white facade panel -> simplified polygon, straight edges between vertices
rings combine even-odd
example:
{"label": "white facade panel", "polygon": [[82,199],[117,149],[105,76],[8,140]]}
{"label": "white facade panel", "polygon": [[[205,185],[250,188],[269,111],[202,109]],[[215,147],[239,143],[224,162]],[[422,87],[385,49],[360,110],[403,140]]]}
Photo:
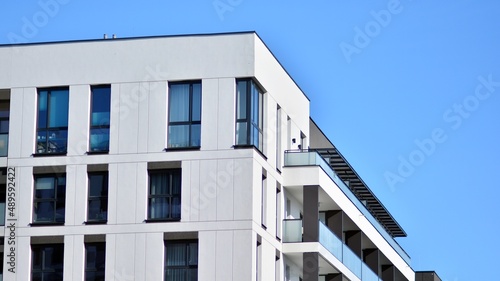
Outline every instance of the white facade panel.
{"label": "white facade panel", "polygon": [[19,231],[23,228],[28,226],[32,222],[33,202],[33,167],[16,167],[16,175],[18,183],[17,195],[18,227],[17,231]]}
{"label": "white facade panel", "polygon": [[116,223],[121,224],[130,224],[136,222],[137,204],[135,199],[137,192],[137,174],[138,164],[134,163],[124,163],[118,165],[117,182],[116,196],[117,200],[116,209]]}
{"label": "white facade panel", "polygon": [[203,79],[202,82],[202,104],[201,115],[202,113],[201,122],[201,149],[206,150],[216,150],[218,147],[218,138],[220,125],[218,122],[218,115],[222,112],[219,109],[219,79]]}
{"label": "white facade panel", "polygon": [[251,220],[252,216],[253,196],[255,196],[253,193],[253,178],[252,173],[248,172],[253,170],[253,163],[252,159],[240,159],[236,158],[234,161],[233,171],[233,176],[234,188],[233,192],[234,196],[234,220]]}
{"label": "white facade panel", "polygon": [[[135,236],[135,244],[134,242],[135,249],[135,253],[133,257],[134,267],[135,270],[134,275],[134,280],[146,280],[146,258],[148,254],[147,249],[148,251],[146,240],[147,242],[147,233],[136,233]],[[157,280],[160,278],[156,279]]]}
{"label": "white facade panel", "polygon": [[76,85],[70,87],[69,92],[68,128],[68,139],[67,156],[80,156],[85,154],[88,150],[90,117],[89,115],[90,111],[90,85]]}
{"label": "white facade panel", "polygon": [[253,50],[254,35],[250,34],[234,35],[183,37],[146,38],[131,40],[101,40],[82,42],[73,42],[54,44],[45,44],[11,47],[0,47],[0,56],[10,68],[1,68],[0,73],[0,88],[14,88],[24,86],[51,86],[81,84],[94,84],[119,83],[125,81],[144,81],[177,80],[224,77],[248,77],[253,76],[254,55]]}
{"label": "white facade panel", "polygon": [[238,262],[233,259],[233,247],[236,247],[233,243],[233,231],[216,231],[216,253],[215,257],[216,261],[216,280],[234,280],[233,272],[227,269],[233,268],[234,263]]}
{"label": "white facade panel", "polygon": [[234,167],[234,159],[222,159],[217,161],[217,172],[215,176],[217,183],[217,191],[216,195],[217,201],[217,221],[226,220],[234,220],[234,193],[233,195],[234,187],[234,183],[233,181],[234,169],[231,168]]}
{"label": "white facade panel", "polygon": [[252,267],[253,261],[253,256],[252,254],[254,245],[255,245],[253,237],[254,235],[251,230],[235,230],[234,233],[233,246],[233,260],[235,261],[232,268],[233,280],[252,281],[252,275],[255,275],[254,267]]}
{"label": "white facade panel", "polygon": [[85,189],[85,186],[80,185],[76,180],[77,178],[77,166],[73,165],[67,165],[66,168],[66,187],[65,210],[65,225],[71,225],[80,224],[83,222],[75,222],[75,213],[78,207],[83,207],[83,204],[80,204],[80,202],[85,200],[78,200],[78,205],[74,204],[76,197],[76,193],[77,189]]}
{"label": "white facade panel", "polygon": [[235,115],[236,117],[235,108],[236,99],[235,88],[235,78],[218,78],[219,83],[218,108],[218,119],[217,121],[219,130],[217,132],[218,145],[217,149],[223,150],[226,149],[230,149],[235,143]]}
{"label": "white facade panel", "polygon": [[200,231],[199,234],[199,261],[205,261],[199,263],[198,268],[198,274],[200,281],[217,281],[216,276],[217,261],[216,257],[217,241],[217,235],[216,231]]}
{"label": "white facade panel", "polygon": [[141,88],[142,83],[120,83],[119,106],[118,146],[118,154],[124,154],[137,153],[138,151],[139,114],[138,103],[133,101],[133,98],[143,94],[140,92],[145,90]]}
{"label": "white facade panel", "polygon": [[145,272],[145,276],[144,280],[159,280],[163,277],[164,254],[164,246],[163,233],[154,232],[152,233],[146,233],[145,235],[146,237],[144,250],[145,254],[145,266],[144,268]]}
{"label": "white facade panel", "polygon": [[17,88],[15,89],[11,89],[10,105],[10,109],[11,113],[9,119],[9,139],[8,156],[12,158],[17,158],[21,157],[22,143],[22,139],[24,128],[24,114],[13,114],[19,112],[23,113],[24,107],[24,88]]}
{"label": "white facade panel", "polygon": [[148,116],[148,127],[147,152],[160,152],[166,147],[167,125],[167,110],[168,112],[167,103],[167,83],[164,81],[155,81],[149,83]]}
{"label": "white facade panel", "polygon": [[217,200],[216,196],[217,192],[217,160],[201,160],[200,163],[200,201],[198,210],[200,215],[200,221],[216,221],[217,217]]}
{"label": "white facade panel", "polygon": [[[136,132],[137,136],[138,145],[137,150],[138,153],[147,153],[149,149],[148,150],[149,127],[149,101],[151,94],[149,90],[150,86],[148,82],[142,82],[136,96],[136,94],[133,91],[132,96],[133,97],[137,96],[137,102],[133,102],[138,104],[137,108],[138,112],[138,127]],[[158,119],[154,121],[161,123]]]}
{"label": "white facade panel", "polygon": [[301,130],[307,135],[309,135],[309,119],[310,115],[309,110],[309,101],[300,89],[290,77],[261,40],[257,39],[255,41],[255,76],[260,83],[264,86],[266,91],[272,94],[276,102],[286,109],[287,113],[295,122],[300,130]]}
{"label": "white facade panel", "polygon": [[186,163],[191,163],[191,173],[189,177],[190,183],[191,183],[190,188],[190,196],[188,199],[190,200],[189,216],[189,220],[195,222],[200,220],[200,214],[201,194],[200,189],[201,185],[200,176],[200,161],[190,161]]}
{"label": "white facade panel", "polygon": [[[36,136],[35,130],[36,130],[37,101],[37,92],[36,88],[24,88],[24,95],[22,109],[17,109],[17,112],[22,112],[23,115],[22,120],[22,136],[20,140],[21,144],[21,158],[30,157],[34,152]],[[15,108],[10,112],[14,112]]]}

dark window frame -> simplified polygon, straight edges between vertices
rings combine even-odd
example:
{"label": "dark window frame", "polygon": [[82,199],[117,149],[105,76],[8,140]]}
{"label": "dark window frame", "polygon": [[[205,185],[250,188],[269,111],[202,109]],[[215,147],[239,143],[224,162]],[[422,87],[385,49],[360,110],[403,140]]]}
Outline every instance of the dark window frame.
{"label": "dark window frame", "polygon": [[[169,281],[167,278],[167,270],[172,269],[182,270],[186,270],[184,273],[184,280],[189,281],[186,275],[189,270],[196,269],[198,275],[199,257],[199,241],[196,239],[192,239],[188,240],[164,240],[164,268],[164,280]],[[186,249],[186,254],[184,262],[184,265],[179,265],[175,266],[171,265],[167,265],[168,261],[168,245],[185,245]],[[196,265],[189,264],[189,258],[190,260],[189,252],[190,254],[189,248],[192,244],[196,244],[197,251],[196,252],[197,254]],[[196,280],[199,280],[197,275]]]}
{"label": "dark window frame", "polygon": [[[107,221],[108,206],[109,190],[109,173],[106,171],[101,171],[99,172],[89,172],[87,173],[88,179],[88,185],[87,208],[87,219],[86,224],[99,223],[106,223]],[[101,203],[104,199],[106,202],[106,217],[104,218],[91,218],[90,209],[90,205],[91,201],[101,201]],[[92,196],[91,193],[91,176],[103,176],[102,182],[101,184],[105,187],[106,191],[106,195],[96,196]]]}
{"label": "dark window frame", "polygon": [[[38,174],[34,175],[33,213],[33,221],[30,225],[61,225],[65,223],[65,211],[66,205],[65,207],[66,193],[66,173],[62,174]],[[41,178],[53,178],[54,180],[53,191],[54,189],[54,196],[51,198],[37,198],[36,194],[37,188],[37,180]],[[52,221],[36,221],[35,217],[37,214],[36,206],[37,208],[37,203],[42,203],[45,202],[53,202],[54,209],[54,213]],[[64,186],[64,197],[62,200],[58,200],[58,193],[63,192],[58,189],[59,184],[58,183],[59,178],[64,178],[65,183]],[[57,221],[57,211],[58,203],[60,204],[62,201],[64,208],[63,217],[62,221]]]}
{"label": "dark window frame", "polygon": [[[34,280],[34,275],[39,274],[43,275],[46,274],[59,274],[60,279],[56,279],[46,278],[42,277],[41,281],[54,281],[63,280],[64,266],[64,244],[32,244],[31,247],[32,254],[31,273],[31,280]],[[62,257],[58,257],[61,261],[60,269],[48,269],[45,263],[47,260],[46,255],[49,253],[45,252],[49,249],[53,249],[54,252],[59,251],[62,255]],[[40,263],[41,262],[40,268],[35,268],[38,264],[34,260],[41,257]],[[52,256],[49,260],[53,260]],[[54,268],[54,265],[50,266]]]}
{"label": "dark window frame", "polygon": [[[104,242],[86,242],[85,245],[85,280],[87,281],[91,281],[104,280],[105,273],[106,259],[106,243]],[[96,247],[96,257],[94,258],[98,259],[99,252],[100,253],[105,255],[102,259],[103,263],[102,267],[89,267],[89,254],[88,249],[90,247]],[[101,279],[100,276],[93,276],[96,278],[89,278],[88,273],[100,274],[102,277]]]}
{"label": "dark window frame", "polygon": [[8,155],[9,132],[10,123],[10,100],[6,99],[8,100],[0,100],[0,105],[7,105],[7,108],[8,116],[0,116],[0,124],[4,124],[2,123],[6,121],[7,123],[6,133],[4,128],[1,125],[0,128],[0,135],[2,136],[6,135],[7,136],[6,141],[7,141],[5,145],[5,156],[4,154],[0,154],[0,157],[7,157]]}
{"label": "dark window frame", "polygon": [[[252,78],[246,78],[242,79],[236,79],[236,114],[235,118],[236,122],[235,135],[235,147],[254,147],[263,154],[264,150],[264,121],[265,115],[264,96],[264,92],[257,82]],[[240,115],[239,100],[239,82],[246,82],[245,93],[245,115],[242,119],[237,117]],[[246,138],[242,143],[239,143],[238,128],[238,124],[246,124],[246,128],[245,132]],[[255,106],[257,106],[257,112],[256,116],[258,120],[254,120]],[[255,89],[258,93],[256,102],[253,93]],[[256,129],[258,133],[257,140],[256,142],[254,134]]]}
{"label": "dark window frame", "polygon": [[[93,125],[93,115],[94,105],[93,107],[95,89],[109,89],[109,109],[108,111],[111,115],[111,85],[92,85],[91,88],[90,112],[89,145],[89,149],[88,154],[104,154],[109,153],[109,145],[110,123],[109,119],[107,124]],[[103,149],[93,148],[91,139],[93,130],[107,130],[108,138],[107,149]]]}
{"label": "dark window frame", "polygon": [[[169,82],[168,89],[169,94],[168,97],[168,123],[167,130],[168,134],[167,139],[167,146],[166,150],[198,149],[201,147],[201,130],[202,108],[202,80],[193,80],[190,81]],[[171,100],[171,87],[176,85],[189,85],[189,111],[188,115],[189,115],[188,121],[171,121],[171,115],[170,115],[172,103]],[[174,145],[170,143],[171,138],[170,131],[171,126],[189,126],[188,135],[188,146],[171,146]],[[200,106],[199,110],[200,120],[194,121],[193,118],[193,89],[195,84],[199,84],[200,92]],[[192,133],[192,127],[199,124],[200,128],[200,141],[199,145],[192,145],[193,138]]]}
{"label": "dark window frame", "polygon": [[[157,169],[149,170],[148,173],[149,180],[148,189],[147,217],[146,222],[156,222],[177,221],[181,221],[181,214],[182,196],[181,198],[182,190],[182,173],[180,168],[174,168],[172,169]],[[157,175],[161,175],[166,173],[168,176],[169,186],[168,188],[169,192],[161,194],[152,194],[151,190],[152,186],[152,178]],[[168,198],[168,217],[152,217],[151,215],[152,207],[151,200],[158,198]],[[179,194],[173,194],[173,176],[179,176]],[[179,203],[179,213],[177,218],[173,216],[174,212],[173,211],[176,206],[172,203],[176,197]]]}
{"label": "dark window frame", "polygon": [[[37,89],[37,108],[36,131],[36,147],[35,151],[34,156],[64,155],[66,155],[67,151],[68,139],[68,123],[66,126],[52,127],[49,126],[51,111],[50,104],[51,94],[53,91],[66,90],[68,97],[68,104],[66,105],[67,117],[69,120],[69,87],[57,87],[41,88]],[[56,133],[59,134],[59,132],[65,132],[64,148],[62,149],[51,152],[48,148],[51,144],[55,144],[57,142],[51,142],[49,135],[50,132],[55,135]],[[39,127],[40,117],[40,92],[47,91],[46,117],[46,124],[44,128]],[[40,131],[46,131],[45,141],[40,141],[38,138]],[[42,144],[42,146],[38,145]]]}

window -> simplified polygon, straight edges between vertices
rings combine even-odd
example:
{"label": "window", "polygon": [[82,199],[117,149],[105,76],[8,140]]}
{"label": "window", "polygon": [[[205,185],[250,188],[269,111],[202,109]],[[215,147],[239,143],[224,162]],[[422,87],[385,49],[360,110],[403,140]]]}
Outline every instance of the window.
{"label": "window", "polygon": [[88,222],[107,222],[108,194],[108,172],[93,172],[88,174],[88,216],[87,218]]}
{"label": "window", "polygon": [[259,236],[257,237],[256,252],[256,276],[257,281],[261,281],[263,280],[262,277],[262,256],[261,237]]}
{"label": "window", "polygon": [[32,245],[32,281],[56,281],[63,280],[63,271],[64,249],[64,244],[48,244],[46,245]]}
{"label": "window", "polygon": [[7,156],[8,150],[9,127],[9,110],[10,104],[8,100],[3,100],[1,101],[0,102],[0,156]]}
{"label": "window", "polygon": [[279,250],[276,250],[275,263],[275,281],[277,281],[281,280],[281,276],[280,267],[281,269],[280,263],[281,265],[280,258],[281,253],[277,251]]}
{"label": "window", "polygon": [[169,115],[168,138],[168,148],[185,148],[189,147],[194,148],[200,147],[201,129],[201,82],[194,82],[172,83],[169,86]]}
{"label": "window", "polygon": [[281,161],[282,153],[283,153],[281,148],[282,146],[281,127],[282,129],[281,119],[282,121],[281,114],[281,108],[278,104],[276,112],[276,169],[281,172],[282,166]]}
{"label": "window", "polygon": [[109,152],[109,142],[110,120],[110,104],[111,88],[108,84],[104,86],[91,86],[91,105],[90,128],[90,152]]}
{"label": "window", "polygon": [[106,258],[105,250],[105,246],[106,248],[105,242],[97,242],[93,243],[85,243],[86,262],[85,265],[85,281],[105,281],[105,256]]}
{"label": "window", "polygon": [[41,223],[64,223],[65,219],[65,196],[66,180],[65,175],[37,175],[35,178],[34,210],[34,216],[33,218],[34,224]]}
{"label": "window", "polygon": [[148,213],[148,220],[180,220],[181,204],[181,169],[170,169],[168,170],[150,170],[149,173],[150,180],[149,189],[149,197],[148,204],[149,208]]}
{"label": "window", "polygon": [[198,280],[198,241],[165,241],[165,270],[164,275],[165,281],[194,281]]}
{"label": "window", "polygon": [[236,115],[236,146],[245,146],[250,145],[254,146],[262,152],[263,150],[263,92],[258,87],[254,81],[250,79],[243,79],[241,80],[237,80],[237,95],[236,100],[237,104]]}
{"label": "window", "polygon": [[68,115],[69,89],[67,88],[51,88],[49,89],[39,89],[38,94],[38,112],[37,135],[37,143],[36,154],[64,154],[67,150]]}
{"label": "window", "polygon": [[281,239],[281,224],[282,218],[281,220],[282,214],[281,205],[281,186],[279,182],[277,182],[276,185],[276,238]]}
{"label": "window", "polygon": [[266,178],[267,180],[265,171],[263,171],[261,183],[261,224],[264,229],[268,228],[267,227],[267,191],[266,184],[267,186]]}
{"label": "window", "polygon": [[301,150],[307,149],[306,145],[305,147],[306,139],[305,133],[304,135],[301,131],[300,134],[300,138],[301,136],[299,148]]}

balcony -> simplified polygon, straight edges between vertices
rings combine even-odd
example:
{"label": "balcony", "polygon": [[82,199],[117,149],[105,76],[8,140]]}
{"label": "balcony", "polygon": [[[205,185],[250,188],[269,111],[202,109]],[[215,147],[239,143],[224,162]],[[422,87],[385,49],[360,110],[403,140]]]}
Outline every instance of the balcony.
{"label": "balcony", "polygon": [[284,167],[291,167],[319,166],[340,189],[366,218],[391,246],[405,261],[409,266],[410,262],[410,258],[407,254],[366,207],[355,195],[318,152],[309,150],[305,150],[301,151],[285,151],[285,160]]}
{"label": "balcony", "polygon": [[[381,279],[339,238],[323,223],[319,221],[319,243],[340,261],[359,278],[363,281],[381,281]],[[283,220],[283,242],[288,243],[298,243],[302,242],[302,220],[299,219]]]}

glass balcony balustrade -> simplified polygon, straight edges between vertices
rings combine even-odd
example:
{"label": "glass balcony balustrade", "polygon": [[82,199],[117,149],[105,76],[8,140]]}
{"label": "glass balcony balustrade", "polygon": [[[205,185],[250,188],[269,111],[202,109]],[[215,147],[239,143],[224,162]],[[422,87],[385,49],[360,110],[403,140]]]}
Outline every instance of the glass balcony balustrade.
{"label": "glass balcony balustrade", "polygon": [[319,166],[333,181],[359,210],[370,222],[392,247],[409,265],[410,263],[410,258],[397,242],[390,236],[384,228],[370,212],[366,207],[347,186],[344,182],[335,172],[321,155],[317,152],[313,150],[302,150],[298,151],[285,151],[284,164],[285,167],[315,166]]}
{"label": "glass balcony balustrade", "polygon": [[[377,275],[339,238],[326,226],[323,222],[319,221],[319,243],[340,261],[352,272],[363,281],[381,281]],[[298,243],[302,242],[302,235],[303,231],[301,219],[283,220],[283,227],[284,233],[283,242],[288,243]]]}

